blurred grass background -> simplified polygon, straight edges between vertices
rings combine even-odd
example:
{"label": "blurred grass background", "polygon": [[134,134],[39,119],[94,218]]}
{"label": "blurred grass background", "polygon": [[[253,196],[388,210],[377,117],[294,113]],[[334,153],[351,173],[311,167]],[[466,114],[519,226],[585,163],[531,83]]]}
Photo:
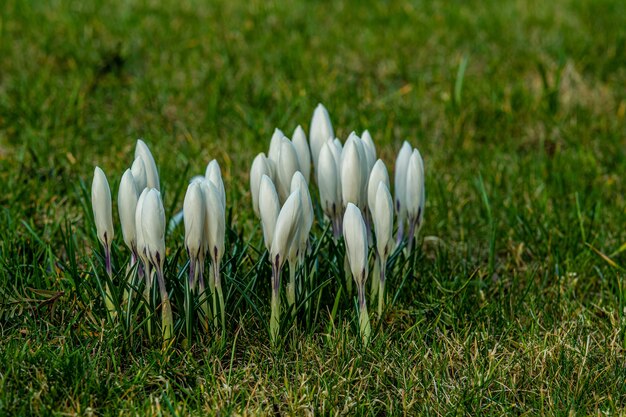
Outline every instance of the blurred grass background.
{"label": "blurred grass background", "polygon": [[[0,321],[0,412],[10,414],[115,414],[204,413],[220,406],[224,413],[351,414],[592,414],[623,412],[626,401],[624,269],[626,233],[626,2],[617,0],[499,1],[458,1],[214,2],[194,0],[134,1],[3,1],[0,7],[0,243],[2,298]],[[312,337],[277,360],[263,348],[259,334],[245,338],[252,346],[233,345],[238,367],[232,368],[231,352],[179,354],[163,359],[156,350],[132,356],[121,366],[116,345],[102,340],[107,331],[89,336],[75,332],[79,322],[89,319],[89,308],[76,308],[72,287],[61,264],[74,262],[87,271],[91,230],[86,229],[78,183],[90,183],[94,165],[104,168],[115,194],[121,173],[131,163],[135,140],[142,136],[152,149],[164,183],[166,208],[181,208],[183,198],[176,192],[213,157],[221,162],[235,229],[250,233],[255,225],[248,192],[248,168],[255,154],[266,150],[275,126],[290,134],[299,123],[307,130],[316,103],[325,103],[339,138],[368,128],[389,168],[403,139],[418,147],[425,159],[428,201],[423,235],[440,238],[441,246],[426,242],[421,272],[390,313],[378,344],[365,353],[350,345],[350,337],[337,332],[329,346]],[[32,290],[64,291],[58,303],[36,304]],[[79,241],[75,258],[63,246],[69,232]],[[34,302],[38,315],[28,314]]]}

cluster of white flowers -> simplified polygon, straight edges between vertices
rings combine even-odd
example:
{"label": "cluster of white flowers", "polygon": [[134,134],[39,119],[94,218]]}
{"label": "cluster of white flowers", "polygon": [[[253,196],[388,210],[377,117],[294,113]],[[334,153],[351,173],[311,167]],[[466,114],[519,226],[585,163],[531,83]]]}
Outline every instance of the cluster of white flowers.
{"label": "cluster of white flowers", "polygon": [[[130,168],[125,171],[120,181],[117,204],[124,242],[131,253],[130,262],[127,269],[129,282],[124,292],[122,303],[115,303],[108,283],[104,292],[107,308],[112,318],[118,315],[116,305],[123,306],[127,304],[131,295],[129,290],[138,286],[134,279],[145,280],[144,301],[148,303],[156,275],[161,301],[163,339],[168,342],[173,336],[173,321],[171,305],[163,271],[166,256],[165,239],[165,213],[160,191],[160,181],[155,161],[148,147],[142,140],[138,140],[135,149],[135,158]],[[219,267],[224,251],[225,219],[225,192],[219,165],[215,159],[208,164],[205,177],[195,178],[188,188],[184,203],[185,245],[190,257],[190,285],[193,290],[199,280],[200,292],[204,292],[203,274],[205,254],[209,252],[213,266],[211,289],[216,289],[219,296],[221,311],[224,318],[223,298],[221,291]],[[96,166],[92,186],[92,205],[98,237],[104,247],[106,269],[109,279],[113,280],[111,264],[111,245],[114,235],[112,212],[111,194],[107,178],[100,167]]]}
{"label": "cluster of white flowers", "polygon": [[[395,205],[391,195],[388,170],[382,159],[377,159],[376,148],[370,133],[366,130],[359,136],[354,132],[350,133],[344,143],[335,135],[328,111],[321,103],[315,110],[311,121],[308,141],[305,131],[298,125],[290,139],[280,129],[274,129],[267,155],[261,152],[253,160],[250,171],[250,187],[254,212],[261,221],[265,246],[269,254],[272,271],[272,289],[270,334],[273,344],[278,339],[280,318],[280,285],[282,268],[288,262],[290,275],[286,290],[290,312],[295,313],[296,295],[303,284],[296,281],[297,272],[304,264],[315,216],[309,185],[312,177],[317,183],[320,207],[332,228],[334,241],[338,241],[343,234],[346,249],[345,270],[352,275],[357,287],[362,337],[365,342],[369,339],[370,327],[366,304],[365,285],[369,274],[368,255],[372,246],[375,259],[371,296],[378,297],[378,314],[383,313],[386,263],[396,244],[403,240],[408,224],[407,247],[411,252],[414,239],[422,224],[425,198],[423,160],[418,150],[405,141],[395,161]],[[119,214],[124,240],[131,253],[129,271],[136,270],[128,279],[145,279],[144,300],[149,300],[155,274],[161,297],[164,340],[171,339],[173,332],[172,312],[163,274],[165,255],[165,218],[156,163],[146,144],[138,139],[133,164],[122,176],[118,196]],[[224,254],[226,198],[219,163],[214,159],[208,163],[205,175],[192,178],[186,192],[182,211],[185,228],[185,247],[189,256],[188,294],[197,293],[202,299],[205,327],[212,319],[217,326],[218,309],[221,317],[222,331],[225,327],[225,308],[220,276],[220,263]],[[104,172],[96,166],[92,188],[92,202],[98,237],[104,247],[106,270],[111,279],[111,243],[114,238],[110,190]],[[204,277],[204,267],[207,252],[212,264],[208,295],[213,296],[213,307],[209,306]],[[117,314],[110,290],[106,287],[106,305],[112,317]],[[397,218],[397,238],[393,240],[394,212]],[[126,303],[130,295],[126,290],[122,304]],[[137,261],[142,261],[136,268],[132,268]],[[133,282],[129,282],[128,288],[134,288]]]}
{"label": "cluster of white flowers", "polygon": [[[261,220],[265,245],[270,254],[272,269],[272,310],[271,327],[272,341],[277,336],[280,317],[279,293],[281,272],[285,259],[289,259],[290,281],[287,287],[287,299],[292,309],[294,301],[296,258],[302,262],[313,221],[312,203],[308,185],[312,166],[319,191],[319,202],[324,213],[331,223],[334,239],[339,239],[343,230],[348,266],[356,283],[361,313],[361,329],[366,341],[369,337],[369,325],[365,297],[365,285],[368,275],[368,255],[370,246],[375,240],[376,272],[374,278],[373,293],[378,295],[378,310],[380,315],[383,307],[386,262],[395,244],[393,237],[394,204],[391,196],[389,177],[385,163],[377,158],[375,144],[367,129],[359,136],[352,131],[343,144],[335,135],[328,111],[321,103],[315,110],[311,121],[308,142],[303,129],[299,126],[295,129],[291,141],[277,128],[271,139],[267,157],[263,152],[256,156],[250,169],[250,186],[254,211]],[[409,223],[408,246],[410,252],[416,234],[421,226],[425,199],[423,162],[419,151],[405,141],[396,161],[395,179],[396,210],[398,217],[398,243],[403,239],[405,223]]]}

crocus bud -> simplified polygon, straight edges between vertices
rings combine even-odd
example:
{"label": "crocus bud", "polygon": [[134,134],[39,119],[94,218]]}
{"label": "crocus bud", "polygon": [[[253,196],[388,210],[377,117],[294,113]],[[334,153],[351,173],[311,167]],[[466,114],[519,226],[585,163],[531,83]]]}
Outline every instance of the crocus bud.
{"label": "crocus bud", "polygon": [[[417,149],[414,149],[409,161],[406,182],[406,205],[409,221],[412,229],[421,227],[423,216],[425,198],[424,175],[424,169],[422,157]],[[409,236],[410,240],[414,236]]]}
{"label": "crocus bud", "polygon": [[147,186],[147,179],[145,166],[141,157],[137,157],[133,162],[132,167],[131,165],[131,170],[136,187],[138,194],[140,194]]}
{"label": "crocus bud", "polygon": [[164,239],[165,233],[165,214],[160,192],[152,187],[147,193],[143,202],[141,210],[141,226],[148,256],[152,264],[156,267],[162,270],[165,257],[165,243]]}
{"label": "crocus bud", "polygon": [[105,248],[110,248],[114,236],[114,232],[112,218],[112,205],[110,188],[106,176],[100,167],[95,167],[91,191],[91,196],[92,206],[97,233],[98,238]]}
{"label": "crocus bud", "polygon": [[272,244],[277,219],[281,208],[277,192],[273,183],[267,175],[263,175],[261,181],[259,196],[259,208],[263,231],[265,245],[268,251],[270,251]]}
{"label": "crocus bud", "polygon": [[367,344],[369,340],[371,332],[371,327],[367,310],[365,295],[365,284],[368,274],[368,240],[366,227],[360,209],[350,202],[346,209],[343,221],[343,231],[346,248],[346,253],[353,277],[357,285],[360,329],[363,342]]}
{"label": "crocus bud", "polygon": [[291,248],[297,241],[298,232],[302,224],[302,203],[300,190],[296,190],[295,192],[290,194],[285,203],[281,209],[277,219],[274,231],[274,235],[270,252],[271,256],[271,262],[277,269],[281,269]]}
{"label": "crocus bud", "polygon": [[331,121],[327,109],[322,104],[318,104],[313,114],[311,122],[309,135],[311,154],[314,166],[317,170],[318,157],[322,147],[327,140],[335,137]]}
{"label": "crocus bud", "polygon": [[[330,139],[326,142],[329,144],[329,148],[334,158],[337,172],[337,199],[341,204],[342,198],[341,175],[341,163],[342,159],[343,147],[341,143],[338,139],[330,140]],[[343,215],[343,209],[341,206],[340,210]]]}
{"label": "crocus bud", "polygon": [[205,200],[200,182],[194,180],[188,187],[184,198],[183,211],[185,230],[185,246],[193,261],[202,256],[205,244],[204,240],[205,222]]}
{"label": "crocus bud", "polygon": [[215,186],[218,191],[223,210],[225,211],[226,205],[226,198],[224,184],[222,179],[221,170],[218,162],[214,158],[207,166],[205,174],[205,178],[211,182]]}
{"label": "crocus bud", "polygon": [[331,141],[323,146],[320,152],[317,171],[317,180],[320,196],[321,207],[324,212],[330,219],[334,219],[337,214],[341,211],[341,191],[338,189],[340,185],[338,168],[333,155],[332,150],[334,146]]}
{"label": "crocus bud", "polygon": [[225,225],[225,214],[221,199],[220,192],[213,183],[208,182],[208,187],[204,189],[205,193],[206,209],[207,209],[205,219],[207,227],[207,240],[208,248],[211,257],[215,263],[219,263],[224,253]]}
{"label": "crocus bud", "polygon": [[120,182],[118,193],[118,209],[120,221],[122,228],[123,239],[127,247],[134,253],[136,252],[136,237],[135,214],[138,198],[138,194],[136,184],[131,169],[127,169],[124,173]]}
{"label": "crocus bud", "polygon": [[261,183],[262,176],[265,175],[272,177],[270,168],[268,164],[267,159],[264,153],[259,153],[255,158],[252,164],[250,172],[250,187],[253,206],[254,211],[258,218],[259,214],[259,191]]}
{"label": "crocus bud", "polygon": [[279,161],[277,165],[278,172],[277,179],[278,193],[281,201],[285,201],[289,195],[290,184],[294,173],[300,170],[299,166],[298,157],[294,146],[288,138],[283,138],[281,144],[279,156]]}
{"label": "crocus bud", "polygon": [[371,172],[376,161],[376,149],[372,138],[368,130],[366,130],[362,133],[361,140],[364,146],[366,153],[366,157],[368,165],[368,170]]}
{"label": "crocus bud", "polygon": [[142,215],[143,205],[146,196],[151,189],[145,187],[139,196],[136,207],[135,214],[136,240],[137,248],[137,252],[143,263],[147,267],[149,262],[148,253],[144,236],[142,225]]}
{"label": "crocus bud", "polygon": [[388,190],[390,186],[389,183],[389,179],[388,172],[386,166],[382,160],[378,159],[374,165],[369,177],[368,184],[368,207],[373,217],[376,203],[377,193],[379,183],[384,183]]}
{"label": "crocus bud", "polygon": [[363,171],[361,166],[362,162],[356,142],[349,139],[343,148],[341,164],[341,172],[342,201],[344,208],[350,203],[357,205],[361,205],[362,197]]}
{"label": "crocus bud", "polygon": [[343,231],[346,247],[346,252],[354,279],[358,285],[364,285],[367,278],[368,268],[368,264],[367,260],[368,256],[367,231],[360,209],[352,203],[348,203],[343,220]]}
{"label": "crocus bud", "polygon": [[279,129],[275,127],[270,143],[268,154],[268,158],[278,165],[279,159],[280,149],[282,140],[285,136],[283,132]]}
{"label": "crocus bud", "polygon": [[401,149],[398,154],[395,164],[395,179],[394,183],[395,193],[395,208],[398,218],[398,242],[402,240],[403,237],[404,225],[406,218],[406,182],[408,165],[412,152],[412,147],[406,140],[403,144]]}
{"label": "crocus bud", "polygon": [[299,242],[301,248],[306,247],[306,243],[313,223],[314,217],[313,207],[311,198],[306,180],[301,172],[296,172],[292,178],[290,191],[292,193],[299,189],[302,201],[302,215],[303,219]]}
{"label": "crocus bud", "polygon": [[379,255],[382,259],[386,260],[393,247],[393,240],[392,236],[393,230],[393,215],[394,211],[392,198],[388,188],[387,184],[382,181],[378,183],[375,201],[373,215],[374,230],[376,235],[377,249]]}
{"label": "crocus bud", "polygon": [[160,191],[160,186],[159,177],[155,161],[147,145],[140,139],[138,139],[135,150],[135,158],[141,158],[142,162],[143,162],[146,174],[146,187],[150,188],[154,188]]}
{"label": "crocus bud", "polygon": [[305,132],[299,124],[293,133],[292,142],[297,153],[300,171],[303,175],[308,185],[310,179],[311,161],[309,146],[307,141]]}

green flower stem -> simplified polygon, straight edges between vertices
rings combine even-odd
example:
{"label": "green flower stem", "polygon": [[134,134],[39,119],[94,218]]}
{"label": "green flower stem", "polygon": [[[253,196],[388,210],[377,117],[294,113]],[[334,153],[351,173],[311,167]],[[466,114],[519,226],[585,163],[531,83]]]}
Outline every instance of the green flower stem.
{"label": "green flower stem", "polygon": [[[219,301],[221,320],[222,334],[223,338],[225,335],[225,331],[226,327],[225,322],[225,306],[222,288],[221,283],[220,268],[219,263],[215,263],[214,267],[215,287]],[[214,298],[214,309],[215,307],[215,296]]]}
{"label": "green flower stem", "polygon": [[374,266],[372,273],[370,300],[373,302],[376,298],[379,290],[380,272],[381,274],[380,263],[380,256],[375,253],[375,257]]}
{"label": "green flower stem", "polygon": [[288,265],[289,263],[289,282],[287,285],[287,299],[290,310],[295,314],[296,289],[296,261],[289,260]]}
{"label": "green flower stem", "polygon": [[378,301],[378,316],[382,318],[382,313],[384,306],[385,285],[386,271],[386,260],[379,256],[379,261],[377,262],[379,271],[379,278]]}
{"label": "green flower stem", "polygon": [[347,254],[347,252],[344,257],[344,273],[346,284],[346,292],[348,297],[350,297],[352,293],[352,274]]}
{"label": "green flower stem", "polygon": [[130,298],[132,298],[132,293],[135,279],[137,272],[132,270],[137,262],[136,250],[132,248],[131,252],[131,256],[129,264],[127,266],[126,271],[127,279],[128,279],[126,288],[124,288],[123,297],[123,301],[122,305],[124,306],[128,304]]}
{"label": "green flower stem", "polygon": [[207,333],[209,324],[212,320],[212,314],[209,305],[208,294],[206,293],[206,289],[204,279],[203,269],[202,266],[199,269],[199,274],[198,278],[199,286],[199,298],[201,301],[201,308],[203,312],[202,325]]}
{"label": "green flower stem", "polygon": [[[109,316],[112,320],[116,318],[117,314],[115,307],[111,290],[108,281],[105,285],[105,305],[107,309]],[[107,245],[105,248],[105,266],[106,272],[110,281],[112,282],[113,277],[111,261],[111,248]]]}
{"label": "green flower stem", "polygon": [[366,304],[365,293],[365,287],[364,283],[362,283],[357,285],[358,296],[359,302],[359,316],[360,332],[363,343],[366,347],[369,342],[371,335],[371,326]]}
{"label": "green flower stem", "polygon": [[151,311],[151,297],[153,282],[153,278],[154,270],[149,264],[145,266],[144,271],[145,279],[144,298],[144,302],[146,313],[147,318],[146,323],[148,335],[149,339],[152,340],[153,319],[153,315]]}
{"label": "green flower stem", "polygon": [[168,293],[165,285],[162,267],[159,266],[157,269],[157,278],[161,297],[162,321],[162,331],[164,344],[168,343],[173,337],[173,318],[171,305]]}
{"label": "green flower stem", "polygon": [[281,272],[277,264],[272,264],[272,285],[271,306],[270,329],[270,335],[271,345],[275,347],[277,344],[280,327],[280,295],[279,291],[280,287],[280,276]]}

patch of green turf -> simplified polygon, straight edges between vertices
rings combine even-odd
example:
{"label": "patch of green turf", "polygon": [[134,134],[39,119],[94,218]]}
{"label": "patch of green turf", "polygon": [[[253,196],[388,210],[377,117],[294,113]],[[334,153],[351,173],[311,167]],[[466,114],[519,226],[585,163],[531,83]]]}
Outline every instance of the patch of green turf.
{"label": "patch of green turf", "polygon": [[[194,415],[221,414],[469,415],[620,414],[626,405],[626,311],[624,271],[626,264],[626,2],[614,0],[415,2],[319,2],[89,1],[36,2],[5,0],[0,8],[0,384],[0,414]],[[278,354],[269,348],[269,267],[262,261],[261,234],[251,209],[247,172],[255,153],[266,151],[274,126],[290,134],[299,123],[307,130],[316,103],[326,104],[339,137],[368,128],[389,168],[403,139],[418,147],[425,159],[427,200],[423,240],[411,274],[390,276],[386,286],[397,298],[381,321],[373,317],[374,339],[366,349],[360,346],[350,297],[342,298],[335,318],[330,318],[337,282],[324,284],[318,315],[284,332],[284,346]],[[102,273],[101,256],[81,183],[89,185],[95,164],[108,174],[115,198],[122,171],[132,162],[133,143],[140,136],[149,144],[160,169],[168,217],[181,208],[185,182],[217,157],[226,183],[231,230],[225,271],[231,322],[223,345],[214,334],[198,334],[188,348],[178,344],[166,354],[140,332],[109,323],[94,273]],[[180,229],[168,237],[171,281],[185,262]],[[115,267],[120,272],[128,255],[117,233]],[[331,277],[342,270],[322,261],[320,270]],[[171,284],[172,295],[180,297],[181,287]]]}

